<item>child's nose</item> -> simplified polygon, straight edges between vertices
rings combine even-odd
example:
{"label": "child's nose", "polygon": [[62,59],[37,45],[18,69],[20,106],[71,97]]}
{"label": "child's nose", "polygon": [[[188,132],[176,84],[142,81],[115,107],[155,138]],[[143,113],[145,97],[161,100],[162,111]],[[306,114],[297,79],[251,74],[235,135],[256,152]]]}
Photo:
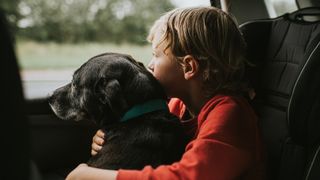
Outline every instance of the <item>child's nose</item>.
{"label": "child's nose", "polygon": [[147,68],[150,72],[153,72],[154,70],[154,64],[152,60],[151,60],[148,65]]}

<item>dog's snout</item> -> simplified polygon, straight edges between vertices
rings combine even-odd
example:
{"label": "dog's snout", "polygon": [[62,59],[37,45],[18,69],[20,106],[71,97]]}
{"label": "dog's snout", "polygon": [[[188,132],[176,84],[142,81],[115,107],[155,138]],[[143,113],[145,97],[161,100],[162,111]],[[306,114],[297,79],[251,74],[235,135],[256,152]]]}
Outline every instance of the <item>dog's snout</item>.
{"label": "dog's snout", "polygon": [[52,105],[54,100],[54,96],[53,93],[49,93],[47,96],[47,100],[50,105]]}

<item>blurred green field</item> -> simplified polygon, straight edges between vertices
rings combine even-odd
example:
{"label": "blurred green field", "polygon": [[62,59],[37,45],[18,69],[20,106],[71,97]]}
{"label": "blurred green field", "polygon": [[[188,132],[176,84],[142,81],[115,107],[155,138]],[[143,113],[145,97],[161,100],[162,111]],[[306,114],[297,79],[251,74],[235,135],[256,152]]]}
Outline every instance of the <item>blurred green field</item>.
{"label": "blurred green field", "polygon": [[92,43],[70,44],[44,43],[35,42],[31,41],[18,41],[16,49],[20,67],[23,70],[40,70],[51,69],[55,70],[77,68],[91,57],[101,53],[108,52],[116,52],[129,54],[137,60],[143,62],[146,66],[151,58],[152,54],[151,45],[142,46],[126,44],[120,45],[104,43]]}

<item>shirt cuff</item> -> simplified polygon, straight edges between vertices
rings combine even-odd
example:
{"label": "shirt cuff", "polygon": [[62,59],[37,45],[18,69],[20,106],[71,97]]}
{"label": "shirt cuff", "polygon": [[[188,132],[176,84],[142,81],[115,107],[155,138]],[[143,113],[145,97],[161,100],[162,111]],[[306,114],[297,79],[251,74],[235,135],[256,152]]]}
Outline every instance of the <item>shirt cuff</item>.
{"label": "shirt cuff", "polygon": [[142,179],[142,175],[141,171],[137,170],[125,170],[121,169],[119,170],[118,171],[118,176],[117,174],[116,180],[140,180]]}

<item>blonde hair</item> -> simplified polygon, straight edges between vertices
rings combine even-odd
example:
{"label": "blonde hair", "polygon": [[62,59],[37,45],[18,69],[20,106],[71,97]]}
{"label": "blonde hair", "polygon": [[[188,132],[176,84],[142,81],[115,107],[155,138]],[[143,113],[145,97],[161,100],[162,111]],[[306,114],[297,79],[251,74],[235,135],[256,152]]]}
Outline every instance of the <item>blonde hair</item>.
{"label": "blonde hair", "polygon": [[162,37],[158,44],[165,43],[165,49],[170,49],[178,62],[184,56],[189,55],[193,56],[199,63],[203,79],[203,85],[210,95],[219,91],[235,91],[239,89],[245,66],[245,60],[244,56],[245,50],[245,43],[236,23],[233,18],[221,10],[213,7],[197,7],[193,8],[180,8],[172,10],[161,17],[156,21],[151,29],[148,37],[148,41],[152,42],[156,33],[160,32]]}

